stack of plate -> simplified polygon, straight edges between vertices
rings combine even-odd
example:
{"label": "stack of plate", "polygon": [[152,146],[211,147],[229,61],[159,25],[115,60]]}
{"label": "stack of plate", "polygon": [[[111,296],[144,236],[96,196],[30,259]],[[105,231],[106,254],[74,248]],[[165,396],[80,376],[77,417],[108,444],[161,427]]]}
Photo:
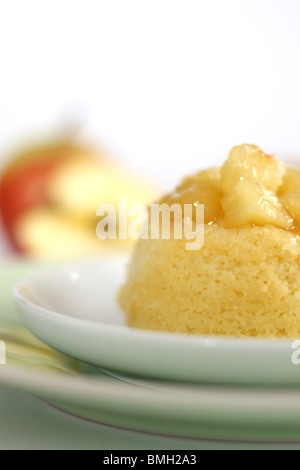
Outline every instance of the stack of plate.
{"label": "stack of plate", "polygon": [[[75,264],[45,267],[12,265],[2,268],[0,274],[1,291],[0,302],[0,338],[6,346],[6,365],[0,365],[0,382],[34,393],[63,410],[90,420],[135,430],[176,436],[218,440],[288,442],[300,441],[300,366],[293,365],[292,356],[298,357],[292,340],[231,339],[214,337],[201,337],[134,330],[127,327],[116,300],[118,289],[124,278],[126,259],[112,256]],[[16,280],[23,277],[14,291],[21,321],[11,298],[11,289]]]}

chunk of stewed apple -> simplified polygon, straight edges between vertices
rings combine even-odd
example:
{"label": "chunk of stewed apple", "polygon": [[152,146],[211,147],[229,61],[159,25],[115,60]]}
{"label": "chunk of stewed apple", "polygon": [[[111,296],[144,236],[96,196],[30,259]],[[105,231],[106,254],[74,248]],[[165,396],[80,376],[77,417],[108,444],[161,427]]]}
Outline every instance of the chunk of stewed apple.
{"label": "chunk of stewed apple", "polygon": [[[220,215],[222,211],[221,206],[221,193],[212,182],[206,181],[198,181],[200,182],[186,180],[181,185],[177,187],[174,193],[168,197],[163,199],[160,203],[164,202],[170,205],[175,204],[180,204],[182,208],[182,213],[184,213],[184,204],[190,204],[194,207],[200,204],[204,204],[204,220],[205,224],[215,221]],[[193,219],[195,220],[196,211],[193,210]]]}
{"label": "chunk of stewed apple", "polygon": [[300,226],[300,193],[287,193],[280,197],[279,199],[281,203],[288,212],[292,215],[294,219],[295,225]]}
{"label": "chunk of stewed apple", "polygon": [[220,183],[222,191],[226,194],[240,181],[249,180],[255,183],[263,185],[268,190],[275,192],[281,184],[285,171],[285,166],[271,155],[267,155],[258,147],[254,145],[243,144],[232,148],[227,159],[221,169],[221,178]]}
{"label": "chunk of stewed apple", "polygon": [[241,181],[226,195],[222,199],[222,205],[224,212],[224,219],[227,224],[232,227],[239,226],[246,226],[250,224],[258,225],[262,226],[268,224],[284,229],[288,229],[292,227],[293,223],[293,218],[286,210],[273,192],[267,190],[261,185],[249,180]]}
{"label": "chunk of stewed apple", "polygon": [[286,172],[283,178],[283,179],[282,183],[278,189],[278,194],[279,196],[283,195],[287,193],[300,193],[300,171],[297,170],[289,167],[286,167]]}

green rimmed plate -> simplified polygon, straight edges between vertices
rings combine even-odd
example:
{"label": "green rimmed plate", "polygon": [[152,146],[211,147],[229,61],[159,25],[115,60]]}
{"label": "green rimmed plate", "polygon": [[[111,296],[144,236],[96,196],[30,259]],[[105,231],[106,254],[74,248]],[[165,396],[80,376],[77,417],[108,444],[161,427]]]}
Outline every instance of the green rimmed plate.
{"label": "green rimmed plate", "polygon": [[7,365],[0,365],[0,381],[10,386],[33,393],[47,400],[66,411],[91,420],[135,430],[187,437],[195,437],[211,439],[269,441],[300,441],[300,393],[297,388],[273,389],[174,384],[159,381],[137,380],[127,376],[107,373],[52,350],[34,337],[21,325],[12,300],[11,290],[13,285],[19,278],[25,277],[37,270],[37,266],[25,264],[11,264],[2,267],[0,271],[0,339],[5,341],[7,350]]}

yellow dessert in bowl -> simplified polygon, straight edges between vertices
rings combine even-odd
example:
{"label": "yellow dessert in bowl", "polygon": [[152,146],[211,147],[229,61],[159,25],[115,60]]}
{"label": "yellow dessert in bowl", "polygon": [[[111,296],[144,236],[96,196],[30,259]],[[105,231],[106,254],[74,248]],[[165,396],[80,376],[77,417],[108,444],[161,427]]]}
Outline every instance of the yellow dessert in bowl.
{"label": "yellow dessert in bowl", "polygon": [[172,194],[165,196],[160,202],[168,204],[204,204],[204,244],[200,250],[186,250],[186,239],[143,239],[137,244],[129,267],[128,278],[119,295],[120,305],[126,313],[128,325],[135,328],[194,334],[207,334],[243,337],[296,337],[300,334],[300,172],[287,167],[271,155],[267,155],[255,145],[241,145],[233,148],[222,167],[205,170],[184,179]]}

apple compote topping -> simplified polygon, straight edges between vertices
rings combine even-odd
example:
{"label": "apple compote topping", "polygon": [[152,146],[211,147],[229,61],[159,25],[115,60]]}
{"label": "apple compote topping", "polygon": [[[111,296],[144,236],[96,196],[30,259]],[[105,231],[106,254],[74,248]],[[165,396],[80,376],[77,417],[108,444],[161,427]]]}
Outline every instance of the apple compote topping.
{"label": "apple compote topping", "polygon": [[186,177],[173,193],[169,194],[158,202],[170,205],[178,203],[184,208],[185,203],[195,205],[204,204],[204,220],[206,224],[214,223],[223,227],[247,227],[253,225],[270,225],[287,230],[300,231],[300,171],[287,167],[271,155],[266,154],[256,146],[244,144],[234,147],[229,154],[228,158],[220,169],[212,168],[200,172],[195,175]]}

